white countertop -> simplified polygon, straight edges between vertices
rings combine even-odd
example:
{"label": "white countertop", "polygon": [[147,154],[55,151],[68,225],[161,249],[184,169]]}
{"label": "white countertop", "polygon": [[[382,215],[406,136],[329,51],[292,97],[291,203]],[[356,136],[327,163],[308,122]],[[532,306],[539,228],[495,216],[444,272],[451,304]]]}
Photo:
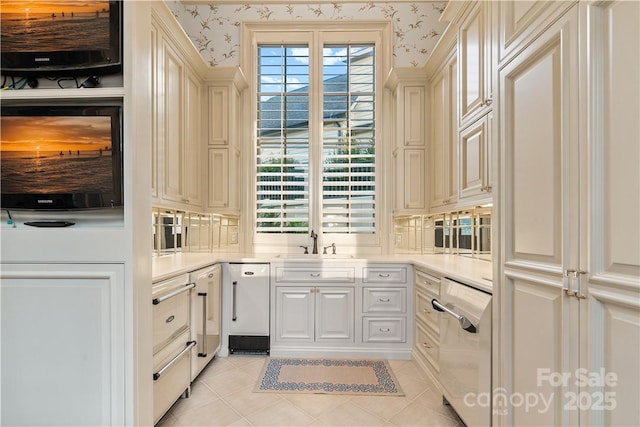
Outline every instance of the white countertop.
{"label": "white countertop", "polygon": [[[382,263],[399,263],[412,264],[417,268],[421,268],[438,277],[447,277],[468,284],[486,292],[492,293],[492,263],[488,261],[456,255],[433,254],[425,255],[401,254],[399,255],[382,255],[335,259],[331,258],[321,259],[325,265],[330,263],[341,264],[347,262],[360,261]],[[216,263],[229,262],[256,262],[260,263],[271,262],[311,262],[319,258],[279,258],[275,256],[264,254],[260,255],[236,253],[179,253],[179,254],[154,257],[152,261],[152,274],[153,282],[157,282],[183,273],[187,273]]]}

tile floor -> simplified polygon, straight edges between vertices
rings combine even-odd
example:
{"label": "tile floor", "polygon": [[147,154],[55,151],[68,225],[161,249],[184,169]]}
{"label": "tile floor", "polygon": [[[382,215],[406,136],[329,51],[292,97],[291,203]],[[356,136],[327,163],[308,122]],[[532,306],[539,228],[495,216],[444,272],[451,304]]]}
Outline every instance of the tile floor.
{"label": "tile floor", "polygon": [[442,399],[435,386],[412,361],[388,361],[405,394],[403,397],[326,395],[318,394],[284,394],[252,392],[265,362],[266,356],[246,355],[232,355],[228,357],[216,357],[194,382],[190,398],[178,400],[165,416],[158,422],[158,427],[183,426],[396,426],[464,426],[462,422],[450,408],[442,405]]}

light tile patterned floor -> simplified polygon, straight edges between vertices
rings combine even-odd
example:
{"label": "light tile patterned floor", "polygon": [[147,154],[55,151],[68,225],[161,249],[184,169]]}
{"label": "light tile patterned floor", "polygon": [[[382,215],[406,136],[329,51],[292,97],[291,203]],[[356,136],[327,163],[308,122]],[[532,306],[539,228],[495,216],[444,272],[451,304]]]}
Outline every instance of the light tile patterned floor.
{"label": "light tile patterned floor", "polygon": [[328,395],[316,394],[291,394],[257,393],[252,392],[267,356],[243,355],[233,355],[225,358],[217,356],[193,383],[191,398],[179,399],[159,423],[158,427],[180,426],[185,427],[208,426],[464,426],[462,422],[450,408],[442,405],[442,399],[435,386],[412,361],[388,361],[405,394],[405,397]]}

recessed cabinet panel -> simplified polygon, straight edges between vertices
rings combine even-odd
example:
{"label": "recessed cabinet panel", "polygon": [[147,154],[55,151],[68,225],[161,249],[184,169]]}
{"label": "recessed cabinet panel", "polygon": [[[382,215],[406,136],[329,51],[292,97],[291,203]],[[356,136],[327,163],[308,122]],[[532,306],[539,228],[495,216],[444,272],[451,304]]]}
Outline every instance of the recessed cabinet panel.
{"label": "recessed cabinet panel", "polygon": [[409,149],[404,151],[404,201],[406,209],[425,209],[425,170],[424,149]]}
{"label": "recessed cabinet panel", "polygon": [[208,208],[227,208],[229,197],[228,193],[229,189],[228,149],[208,149],[208,169],[209,173],[208,188]]}
{"label": "recessed cabinet panel", "polygon": [[316,341],[345,341],[354,342],[355,303],[354,288],[350,287],[331,288],[325,287],[315,287],[316,299],[316,315],[315,319],[316,329]]}
{"label": "recessed cabinet panel", "polygon": [[202,205],[202,168],[203,162],[202,155],[204,151],[203,135],[200,118],[202,110],[201,91],[201,87],[199,82],[191,72],[187,72],[185,82],[185,118],[187,125],[185,128],[185,135],[186,139],[185,148],[185,158],[186,162],[184,166],[185,184],[185,197],[187,202],[191,205],[198,206]]}
{"label": "recessed cabinet panel", "polygon": [[228,128],[229,124],[229,89],[225,86],[220,87],[209,87],[209,107],[210,111],[209,132],[209,144],[220,145],[225,145],[229,144],[228,136],[229,136]]}
{"label": "recessed cabinet panel", "polygon": [[185,188],[183,169],[185,160],[185,140],[183,132],[184,126],[184,112],[182,103],[184,98],[184,65],[176,51],[163,39],[163,89],[161,118],[163,157],[163,198],[173,201],[182,202]]}
{"label": "recessed cabinet panel", "polygon": [[424,107],[424,86],[409,86],[404,88],[404,128],[405,138],[404,145],[411,146],[420,146],[424,145],[424,124],[425,120]]}
{"label": "recessed cabinet panel", "polygon": [[315,308],[315,296],[313,292],[314,288],[308,287],[276,287],[276,340],[291,340],[307,342],[313,342],[315,338],[314,333],[314,328],[315,320],[314,316]]}
{"label": "recessed cabinet panel", "polygon": [[363,342],[381,343],[406,342],[406,335],[405,326],[406,320],[404,317],[392,318],[375,318],[365,317],[363,320]]}
{"label": "recessed cabinet panel", "polygon": [[562,80],[570,77],[561,75],[563,55],[560,39],[554,39],[540,50],[530,55],[527,59],[507,70],[502,78],[504,96],[508,101],[504,110],[504,141],[511,161],[506,165],[509,187],[506,197],[512,209],[512,233],[507,234],[513,239],[513,253],[506,256],[561,265],[561,245],[563,229],[562,214],[562,144],[565,136],[559,126],[561,122],[568,124],[568,120],[563,111],[563,106],[568,100],[563,97],[566,91]]}
{"label": "recessed cabinet panel", "polygon": [[406,287],[400,287],[398,288],[363,288],[363,312],[368,313],[406,313]]}

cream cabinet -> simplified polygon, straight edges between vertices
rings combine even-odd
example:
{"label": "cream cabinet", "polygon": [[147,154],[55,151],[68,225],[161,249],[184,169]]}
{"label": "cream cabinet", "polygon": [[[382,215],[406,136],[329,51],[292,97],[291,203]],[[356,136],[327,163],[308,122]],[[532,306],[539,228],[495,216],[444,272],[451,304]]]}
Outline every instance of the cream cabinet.
{"label": "cream cabinet", "polygon": [[431,125],[430,140],[430,203],[429,207],[431,211],[455,204],[458,198],[458,124],[457,101],[458,94],[457,85],[457,72],[458,62],[454,45],[449,50],[441,68],[436,73],[430,83],[430,121]]}
{"label": "cream cabinet", "polygon": [[184,54],[159,20],[154,19],[152,23],[155,51],[152,57],[154,84],[152,105],[154,126],[152,133],[154,137],[153,157],[156,163],[152,166],[152,192],[154,203],[169,207],[186,208],[198,210],[202,209],[202,156],[204,148],[201,116],[202,112],[202,83],[190,66]]}
{"label": "cream cabinet", "polygon": [[413,338],[412,307],[409,301],[412,279],[410,275],[411,267],[405,264],[367,263],[361,260],[337,261],[328,266],[324,262],[296,260],[292,261],[274,261],[271,265],[272,288],[271,297],[271,356],[284,356],[357,357],[365,352],[373,357],[410,359]]}
{"label": "cream cabinet", "polygon": [[276,291],[276,341],[296,341],[313,342],[332,341],[353,343],[354,339],[354,287],[311,286],[295,287],[277,286]]}
{"label": "cream cabinet", "polygon": [[427,208],[426,145],[426,128],[425,123],[427,115],[426,96],[426,80],[424,74],[415,69],[394,69],[385,85],[392,91],[394,98],[394,104],[392,115],[397,123],[394,130],[393,168],[394,190],[394,214],[402,214],[423,212]]}
{"label": "cream cabinet", "polygon": [[425,270],[416,268],[414,272],[414,289],[413,298],[415,322],[414,337],[414,358],[427,374],[438,384],[439,382],[439,331],[440,317],[439,312],[432,308],[431,300],[440,298],[440,279]]}
{"label": "cream cabinet", "polygon": [[492,40],[491,27],[493,2],[470,2],[464,7],[468,8],[458,24],[458,52],[459,108],[460,126],[464,127],[489,111],[493,101],[492,78]]}
{"label": "cream cabinet", "polygon": [[503,350],[495,364],[499,386],[507,397],[534,392],[551,400],[547,410],[527,410],[522,406],[507,403],[493,408],[495,425],[640,425],[638,406],[640,367],[638,361],[640,342],[640,243],[634,236],[640,235],[640,194],[632,184],[640,181],[638,162],[640,156],[639,57],[629,53],[640,51],[639,2],[578,3],[561,16],[550,15],[544,31],[499,71],[500,155],[503,168],[499,183],[501,252],[499,263],[499,309],[498,348]]}
{"label": "cream cabinet", "polygon": [[222,265],[217,264],[190,273],[190,283],[194,283],[195,287],[191,293],[191,341],[195,341],[196,345],[192,348],[191,361],[191,381],[195,380],[196,377],[214,357],[220,348],[221,340],[221,293]]}
{"label": "cream cabinet", "polygon": [[56,424],[73,425],[125,425],[126,370],[127,334],[125,327],[125,294],[124,264],[3,264],[0,276],[2,340],[2,386],[1,401],[3,425],[51,425],[53,419]]}
{"label": "cream cabinet", "polygon": [[493,112],[489,113],[460,132],[458,144],[459,162],[459,199],[461,203],[466,205],[471,201],[476,204],[491,201],[492,181],[492,134]]}
{"label": "cream cabinet", "polygon": [[242,136],[241,115],[241,99],[243,90],[248,86],[240,69],[236,67],[231,68],[216,68],[211,70],[207,78],[207,128],[208,132],[207,179],[207,197],[206,206],[207,210],[218,213],[240,214],[240,188],[242,178],[241,171],[241,140]]}

